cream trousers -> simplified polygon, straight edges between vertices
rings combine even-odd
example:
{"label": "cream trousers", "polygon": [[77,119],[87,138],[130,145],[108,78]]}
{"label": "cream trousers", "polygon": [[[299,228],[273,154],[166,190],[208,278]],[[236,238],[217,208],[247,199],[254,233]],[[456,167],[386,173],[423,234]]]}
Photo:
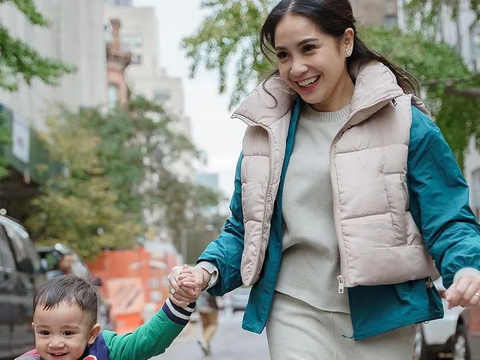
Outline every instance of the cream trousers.
{"label": "cream trousers", "polygon": [[414,325],[404,327],[364,340],[356,341],[351,338],[353,331],[349,314],[328,312],[315,308],[304,302],[276,291],[269,320],[267,324],[267,336],[271,360],[413,360],[415,329]]}

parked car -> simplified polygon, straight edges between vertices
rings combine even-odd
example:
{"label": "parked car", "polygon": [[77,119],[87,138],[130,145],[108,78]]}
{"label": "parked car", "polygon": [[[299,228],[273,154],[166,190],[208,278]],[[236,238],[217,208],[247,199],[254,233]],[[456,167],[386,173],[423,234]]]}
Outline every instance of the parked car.
{"label": "parked car", "polygon": [[230,293],[230,302],[232,309],[233,312],[240,311],[244,311],[247,305],[250,294],[251,288],[242,286],[234,290]]}
{"label": "parked car", "polygon": [[[73,274],[84,278],[97,285],[101,286],[100,279],[93,276],[88,267],[78,254],[62,244],[58,243],[53,246],[40,246],[36,248],[42,263],[47,272],[47,277],[50,272],[55,272],[62,257],[66,254],[70,254],[73,256],[72,271]],[[102,329],[112,329],[110,321],[109,306],[100,293],[99,294],[99,300],[97,312],[97,321],[102,327]]]}
{"label": "parked car", "polygon": [[[461,307],[455,307],[448,310],[448,302],[442,297],[442,300],[445,314],[444,318],[417,325],[416,332],[414,360],[434,360],[438,358],[449,358],[455,360],[471,360],[471,352],[469,343],[467,329],[468,314],[467,310]],[[446,288],[443,287],[441,277],[434,283],[442,296]]]}
{"label": "parked car", "polygon": [[27,232],[23,226],[15,220],[5,215],[0,215],[0,359],[12,359],[35,347],[34,334],[31,327],[33,312],[33,298],[35,290],[45,281],[45,275],[41,265],[40,259]]}

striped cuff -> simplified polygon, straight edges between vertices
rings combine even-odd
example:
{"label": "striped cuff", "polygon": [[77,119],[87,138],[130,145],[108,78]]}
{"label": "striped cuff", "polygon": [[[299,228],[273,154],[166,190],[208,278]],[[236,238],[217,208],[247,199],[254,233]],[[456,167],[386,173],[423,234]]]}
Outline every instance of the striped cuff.
{"label": "striped cuff", "polygon": [[183,308],[176,305],[168,298],[163,305],[162,309],[170,320],[180,325],[185,326],[188,322],[192,313],[195,309],[195,303],[191,303],[188,307]]}

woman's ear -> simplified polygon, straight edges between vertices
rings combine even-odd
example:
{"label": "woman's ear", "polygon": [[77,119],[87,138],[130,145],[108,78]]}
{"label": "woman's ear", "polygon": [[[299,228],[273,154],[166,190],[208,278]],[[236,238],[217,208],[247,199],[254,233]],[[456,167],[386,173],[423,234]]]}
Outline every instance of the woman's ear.
{"label": "woman's ear", "polygon": [[347,28],[344,33],[343,40],[343,45],[345,53],[345,56],[348,57],[353,53],[354,41],[355,33],[353,29],[351,28]]}

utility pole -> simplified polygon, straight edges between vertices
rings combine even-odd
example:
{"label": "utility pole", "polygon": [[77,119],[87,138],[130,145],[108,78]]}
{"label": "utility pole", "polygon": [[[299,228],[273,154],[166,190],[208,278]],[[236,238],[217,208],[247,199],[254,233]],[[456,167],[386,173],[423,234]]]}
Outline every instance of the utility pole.
{"label": "utility pole", "polygon": [[184,227],[181,231],[181,252],[183,259],[183,261],[186,265],[187,261],[187,228]]}

